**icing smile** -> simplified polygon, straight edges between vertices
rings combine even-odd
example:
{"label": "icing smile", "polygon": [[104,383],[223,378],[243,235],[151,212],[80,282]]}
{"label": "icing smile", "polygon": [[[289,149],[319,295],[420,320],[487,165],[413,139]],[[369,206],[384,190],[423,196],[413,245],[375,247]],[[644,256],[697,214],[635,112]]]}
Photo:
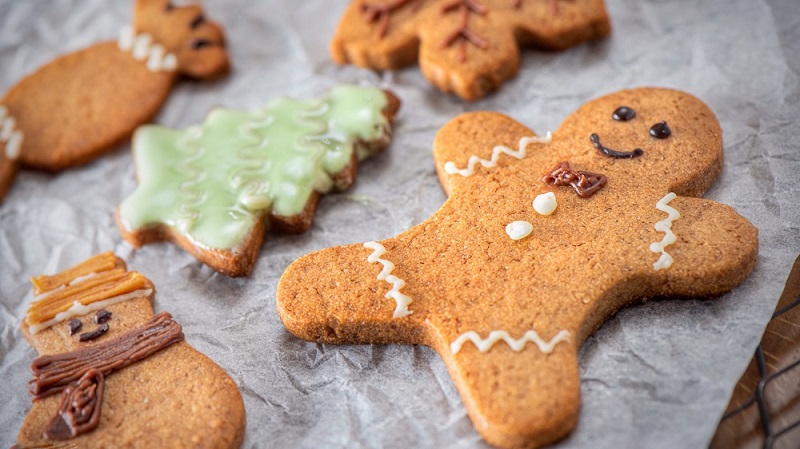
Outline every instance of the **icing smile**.
{"label": "icing smile", "polygon": [[599,151],[608,156],[615,158],[632,158],[640,156],[645,152],[640,148],[636,148],[631,151],[619,151],[603,146],[597,133],[591,133],[590,139],[593,144]]}

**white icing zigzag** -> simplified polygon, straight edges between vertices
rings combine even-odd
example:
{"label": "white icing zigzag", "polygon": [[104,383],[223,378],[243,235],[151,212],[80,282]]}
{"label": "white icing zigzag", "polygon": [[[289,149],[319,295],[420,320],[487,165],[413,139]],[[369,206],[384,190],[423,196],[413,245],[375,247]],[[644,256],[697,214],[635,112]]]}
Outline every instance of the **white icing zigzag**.
{"label": "white icing zigzag", "polygon": [[668,217],[663,220],[656,223],[655,228],[657,231],[666,233],[660,242],[651,243],[650,250],[655,253],[662,253],[658,260],[653,266],[656,271],[670,267],[673,262],[673,258],[665,251],[665,247],[673,243],[677,240],[676,235],[671,231],[672,222],[680,217],[680,212],[667,204],[672,200],[678,196],[674,193],[670,192],[657,202],[656,207],[659,210],[668,214]]}
{"label": "white icing zigzag", "polygon": [[8,114],[8,109],[4,106],[0,106],[0,143],[6,143],[6,155],[8,160],[16,160],[19,156],[23,139],[23,133],[19,130],[15,130],[16,120]]}
{"label": "white icing zigzag", "polygon": [[162,45],[154,43],[151,35],[146,33],[136,34],[131,26],[125,26],[121,29],[118,41],[118,47],[125,52],[131,51],[133,58],[140,61],[146,60],[146,66],[151,72],[168,71],[175,71],[177,68],[177,59],[174,54],[166,52],[166,49]]}
{"label": "white icing zigzag", "polygon": [[398,291],[406,285],[405,281],[395,276],[390,274],[396,266],[393,263],[381,258],[387,251],[384,246],[374,241],[363,243],[364,248],[365,247],[374,251],[367,259],[369,263],[380,262],[384,267],[382,271],[377,275],[377,279],[384,280],[392,285],[392,289],[384,296],[387,298],[393,298],[396,302],[396,308],[393,314],[393,318],[401,318],[407,316],[413,312],[408,310],[408,305],[413,301],[410,297]]}
{"label": "white icing zigzag", "polygon": [[531,342],[535,344],[542,353],[548,354],[552,352],[557,344],[561,342],[569,342],[571,335],[569,331],[563,330],[559,331],[549,342],[544,341],[535,330],[529,330],[518,340],[511,337],[509,333],[503,330],[495,330],[490,332],[486,339],[482,339],[476,331],[469,331],[459,336],[456,340],[451,343],[451,350],[454,354],[459,352],[463,345],[467,340],[472,341],[481,353],[486,352],[497,342],[501,340],[505,341],[512,350],[519,352],[523,349],[527,342]]}
{"label": "white icing zigzag", "polygon": [[500,154],[505,154],[520,160],[526,156],[526,148],[529,143],[550,143],[552,139],[552,134],[548,131],[544,137],[522,137],[519,142],[519,149],[515,151],[505,146],[497,146],[493,148],[491,160],[487,160],[474,155],[468,159],[467,168],[462,169],[458,169],[454,163],[449,161],[445,163],[444,168],[445,172],[451,175],[458,174],[465,177],[474,174],[475,165],[479,163],[487,168],[496,167]]}

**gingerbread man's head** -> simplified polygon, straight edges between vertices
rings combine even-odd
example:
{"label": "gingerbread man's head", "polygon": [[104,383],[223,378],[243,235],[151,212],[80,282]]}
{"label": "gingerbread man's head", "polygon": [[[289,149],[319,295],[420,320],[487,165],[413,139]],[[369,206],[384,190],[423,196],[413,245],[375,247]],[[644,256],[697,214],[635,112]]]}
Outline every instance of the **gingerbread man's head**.
{"label": "gingerbread man's head", "polygon": [[312,341],[428,344],[443,357],[477,430],[491,443],[501,447],[538,447],[564,437],[576,424],[580,400],[577,355],[582,342],[614,312],[632,301],[658,296],[710,296],[733,289],[753,268],[757,253],[757,229],[729,207],[697,197],[708,188],[722,167],[721,131],[715,117],[703,103],[688,94],[666,89],[643,88],[623,91],[589,102],[566,120],[551,136],[543,138],[513,120],[497,113],[481,112],[459,115],[440,130],[434,142],[434,161],[449,200],[428,220],[395,237],[383,241],[328,249],[303,257],[288,267],[279,284],[277,302],[282,320],[293,334]]}
{"label": "gingerbread man's head", "polygon": [[204,79],[214,77],[226,72],[229,66],[229,61],[224,45],[224,35],[220,26],[206,18],[200,5],[175,6],[168,0],[138,0],[135,7],[133,26],[136,33],[146,33],[152,36],[154,41],[161,44],[166,52],[176,55],[178,72],[192,78]]}

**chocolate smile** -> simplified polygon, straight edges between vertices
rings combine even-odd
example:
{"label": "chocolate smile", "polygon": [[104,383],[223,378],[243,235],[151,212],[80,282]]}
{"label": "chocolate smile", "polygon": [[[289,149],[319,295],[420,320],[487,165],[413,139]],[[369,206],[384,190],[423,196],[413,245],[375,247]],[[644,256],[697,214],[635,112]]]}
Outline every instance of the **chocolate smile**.
{"label": "chocolate smile", "polygon": [[597,133],[591,133],[590,139],[593,144],[599,151],[608,156],[615,158],[632,158],[640,156],[645,152],[640,148],[636,148],[631,151],[619,151],[606,147],[600,143],[600,139]]}

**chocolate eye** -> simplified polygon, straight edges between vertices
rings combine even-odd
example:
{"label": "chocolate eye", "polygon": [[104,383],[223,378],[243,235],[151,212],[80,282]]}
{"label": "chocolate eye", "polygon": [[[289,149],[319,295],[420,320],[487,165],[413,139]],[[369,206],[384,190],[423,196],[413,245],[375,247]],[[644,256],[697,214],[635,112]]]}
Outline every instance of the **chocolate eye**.
{"label": "chocolate eye", "polygon": [[167,2],[164,7],[164,10],[168,12],[173,10],[174,9],[174,5],[170,2]]}
{"label": "chocolate eye", "polygon": [[206,39],[195,39],[190,42],[190,48],[194,50],[197,50],[206,47],[210,47],[214,45],[214,42],[211,41]]}
{"label": "chocolate eye", "polygon": [[631,120],[636,117],[636,113],[633,109],[626,106],[621,106],[615,110],[612,116],[614,120],[623,122]]}
{"label": "chocolate eye", "polygon": [[190,27],[191,29],[195,29],[201,25],[205,20],[204,16],[200,13],[198,16],[193,19],[190,23]]}
{"label": "chocolate eye", "polygon": [[649,131],[650,135],[658,139],[663,139],[668,138],[671,134],[671,130],[667,124],[666,121],[662,121],[662,122],[654,124]]}

